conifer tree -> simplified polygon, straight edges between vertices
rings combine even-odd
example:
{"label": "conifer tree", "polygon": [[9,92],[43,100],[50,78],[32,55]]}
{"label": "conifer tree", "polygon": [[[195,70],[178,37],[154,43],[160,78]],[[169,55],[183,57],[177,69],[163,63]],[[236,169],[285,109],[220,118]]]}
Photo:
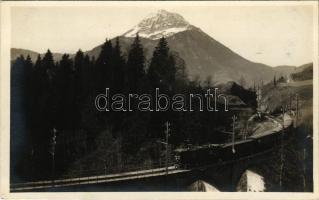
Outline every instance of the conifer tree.
{"label": "conifer tree", "polygon": [[33,64],[31,60],[31,57],[28,55],[24,63],[24,68],[25,74],[24,73],[25,78],[24,83],[25,103],[24,101],[25,110],[27,117],[28,118],[26,118],[29,130],[30,130],[35,126],[36,126],[35,118],[33,110],[36,105],[35,102],[35,88],[34,88],[36,84],[34,81],[35,81],[34,76]]}
{"label": "conifer tree", "polygon": [[161,87],[166,90],[172,90],[174,86],[175,82],[175,76],[176,72],[175,61],[174,56],[170,54],[169,49],[167,42],[165,38],[161,38],[158,44],[155,48],[151,61],[148,73],[150,81],[154,88],[155,87]]}
{"label": "conifer tree", "polygon": [[75,92],[77,95],[76,99],[82,98],[85,94],[85,76],[87,75],[85,72],[85,66],[86,68],[84,61],[84,55],[81,49],[79,50],[78,50],[74,58],[74,71],[75,75],[74,79],[75,83]]}
{"label": "conifer tree", "polygon": [[53,55],[49,49],[48,49],[46,53],[43,58],[42,63],[42,67],[44,67],[45,72],[46,72],[49,79],[50,80],[51,80],[53,76],[53,72],[55,64],[54,65]]}
{"label": "conifer tree", "polygon": [[143,89],[145,78],[145,59],[143,47],[140,40],[139,35],[137,34],[132,44],[128,54],[127,67],[127,85],[130,92],[133,93]]}
{"label": "conifer tree", "polygon": [[44,85],[45,89],[43,92],[45,96],[46,107],[44,110],[45,114],[45,118],[47,118],[47,126],[48,130],[52,129],[54,125],[54,121],[56,117],[56,107],[54,99],[54,78],[56,70],[54,61],[53,56],[53,55],[49,49],[48,49],[42,60],[42,67],[43,67],[46,74],[46,78],[44,81]]}
{"label": "conifer tree", "polygon": [[84,56],[83,65],[84,65],[82,73],[83,81],[82,79],[83,89],[83,94],[85,98],[89,93],[91,86],[92,83],[90,81],[92,70],[93,67],[89,56],[87,55]]}
{"label": "conifer tree", "polygon": [[113,83],[113,87],[115,92],[123,91],[124,87],[125,77],[125,61],[122,55],[121,48],[118,36],[116,39],[116,43],[113,50],[113,73],[114,77],[113,78],[114,82]]}
{"label": "conifer tree", "polygon": [[98,59],[97,57],[96,66],[96,73],[97,71],[96,77],[98,78],[97,87],[99,91],[105,91],[105,89],[106,87],[110,87],[110,83],[112,83],[112,76],[113,78],[111,67],[112,69],[112,62],[111,64],[112,54],[112,43],[110,40],[106,40],[106,41],[103,45],[100,53]]}
{"label": "conifer tree", "polygon": [[176,70],[175,79],[175,89],[179,90],[179,92],[180,92],[186,88],[189,81],[187,72],[186,65],[185,61],[181,58],[180,57],[176,52],[173,56],[174,56],[175,60],[175,66]]}
{"label": "conifer tree", "polygon": [[71,129],[71,113],[70,109],[72,106],[73,100],[72,96],[74,91],[71,90],[75,89],[71,86],[73,86],[72,80],[73,82],[73,65],[72,61],[66,53],[62,57],[61,61],[59,63],[59,67],[57,75],[58,83],[57,81],[59,100],[58,98],[59,109],[58,113],[59,119],[57,123],[58,128],[62,129],[67,130]]}
{"label": "conifer tree", "polygon": [[10,93],[11,97],[10,111],[11,123],[14,124],[11,128],[10,133],[11,138],[10,141],[10,145],[11,151],[10,149],[11,160],[10,165],[11,169],[18,172],[23,173],[23,166],[21,166],[22,161],[21,157],[24,157],[27,150],[27,146],[29,127],[29,121],[26,109],[26,105],[27,97],[25,85],[27,80],[26,75],[25,58],[21,55],[12,63],[11,74],[11,89]]}

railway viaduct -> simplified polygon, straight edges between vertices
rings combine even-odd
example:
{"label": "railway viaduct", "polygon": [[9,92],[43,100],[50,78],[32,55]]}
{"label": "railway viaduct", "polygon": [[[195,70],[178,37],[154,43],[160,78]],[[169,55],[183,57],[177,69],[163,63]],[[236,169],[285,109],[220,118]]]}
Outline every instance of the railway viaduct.
{"label": "railway viaduct", "polygon": [[160,168],[151,170],[147,170],[111,175],[106,175],[69,179],[52,181],[35,182],[11,187],[11,192],[25,192],[29,191],[48,192],[58,191],[59,192],[74,192],[79,191],[83,192],[122,191],[187,191],[189,185],[198,180],[204,180],[221,191],[236,191],[236,187],[242,174],[248,169],[256,169],[268,161],[273,154],[273,151],[269,152],[264,152],[259,155],[254,155],[236,160],[222,163],[217,163],[210,166],[203,166],[196,168],[184,170],[177,169],[173,166],[170,167],[167,175],[164,168]]}

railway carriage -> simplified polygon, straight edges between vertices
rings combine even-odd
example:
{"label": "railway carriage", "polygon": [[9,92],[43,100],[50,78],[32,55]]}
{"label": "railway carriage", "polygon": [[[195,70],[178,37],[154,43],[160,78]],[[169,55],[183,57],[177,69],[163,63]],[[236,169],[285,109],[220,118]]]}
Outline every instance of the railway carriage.
{"label": "railway carriage", "polygon": [[194,168],[207,165],[212,165],[230,161],[249,156],[258,153],[263,152],[281,144],[282,140],[286,141],[290,134],[283,134],[283,131],[289,133],[292,126],[291,120],[284,130],[280,129],[274,129],[265,131],[262,133],[248,137],[246,140],[239,140],[234,143],[230,142],[222,144],[214,144],[199,146],[192,147],[181,149],[177,149],[175,152],[177,158],[178,156],[178,167],[186,169]]}

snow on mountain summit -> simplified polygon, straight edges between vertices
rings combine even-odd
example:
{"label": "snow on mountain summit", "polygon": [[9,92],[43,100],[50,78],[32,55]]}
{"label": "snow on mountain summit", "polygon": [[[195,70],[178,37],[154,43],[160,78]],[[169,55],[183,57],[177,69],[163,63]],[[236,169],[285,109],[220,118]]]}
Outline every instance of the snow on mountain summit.
{"label": "snow on mountain summit", "polygon": [[145,18],[137,25],[133,28],[127,32],[123,34],[123,36],[128,37],[135,37],[137,33],[138,33],[140,37],[148,38],[154,40],[158,39],[162,37],[168,37],[182,31],[188,30],[192,27],[191,26],[181,15],[163,10],[160,10],[155,13],[152,13]]}

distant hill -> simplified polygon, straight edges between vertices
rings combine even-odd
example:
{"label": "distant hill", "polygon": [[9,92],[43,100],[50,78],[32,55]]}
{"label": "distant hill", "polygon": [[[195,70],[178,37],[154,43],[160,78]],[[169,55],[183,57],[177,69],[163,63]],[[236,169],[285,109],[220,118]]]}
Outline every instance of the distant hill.
{"label": "distant hill", "polygon": [[292,73],[299,67],[295,66],[281,65],[279,66],[274,67],[272,68],[276,71],[276,75],[277,77],[280,76],[284,76]]}
{"label": "distant hill", "polygon": [[266,111],[273,112],[280,112],[281,106],[290,104],[290,97],[296,97],[293,95],[298,94],[300,98],[301,105],[307,107],[308,110],[310,105],[312,105],[313,87],[313,63],[309,63],[304,65],[297,67],[291,75],[291,79],[289,80],[283,79],[281,83],[277,83],[276,87],[273,83],[266,84],[262,89],[262,102],[266,107]]}
{"label": "distant hill", "polygon": [[[25,49],[15,48],[11,48],[11,60],[14,60],[21,55],[22,55],[26,58],[28,54],[30,56],[32,61],[35,62],[39,54],[40,54],[42,58],[44,55],[44,53],[41,54],[37,52]],[[52,53],[55,61],[57,61],[61,59],[63,54],[61,53]]]}
{"label": "distant hill", "polygon": [[311,63],[307,64],[306,64],[299,67],[298,68],[294,74],[293,72],[291,76],[294,81],[301,81],[313,79],[313,64]]}
{"label": "distant hill", "polygon": [[32,61],[35,61],[39,53],[38,53],[34,51],[23,49],[11,48],[11,60],[14,60],[21,55],[23,55],[25,57],[28,55],[30,55]]}

